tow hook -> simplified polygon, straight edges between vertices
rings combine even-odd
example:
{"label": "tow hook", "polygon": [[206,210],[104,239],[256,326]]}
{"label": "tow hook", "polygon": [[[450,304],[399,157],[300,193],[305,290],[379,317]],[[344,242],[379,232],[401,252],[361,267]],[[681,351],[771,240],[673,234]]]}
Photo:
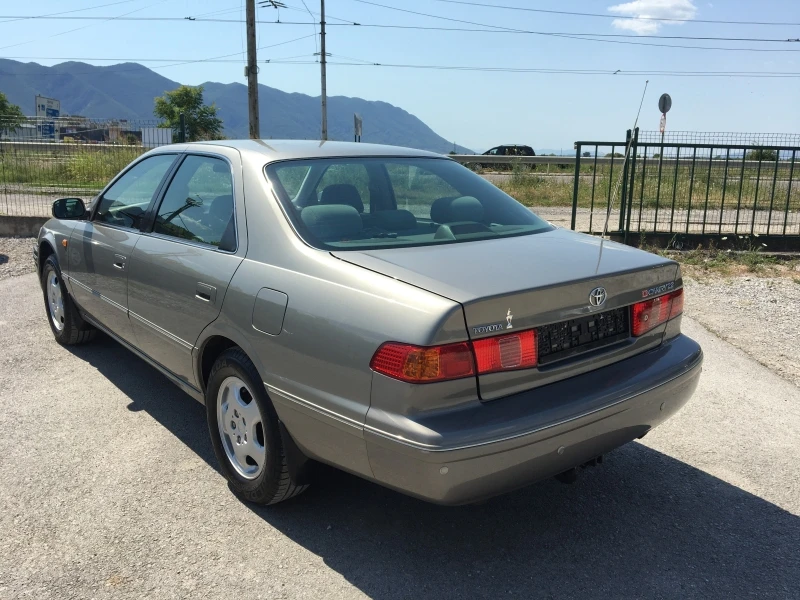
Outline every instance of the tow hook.
{"label": "tow hook", "polygon": [[567,470],[556,475],[555,479],[560,482],[566,484],[573,484],[577,479],[578,469],[584,469],[590,467],[596,466],[603,463],[603,456],[600,455],[576,467]]}

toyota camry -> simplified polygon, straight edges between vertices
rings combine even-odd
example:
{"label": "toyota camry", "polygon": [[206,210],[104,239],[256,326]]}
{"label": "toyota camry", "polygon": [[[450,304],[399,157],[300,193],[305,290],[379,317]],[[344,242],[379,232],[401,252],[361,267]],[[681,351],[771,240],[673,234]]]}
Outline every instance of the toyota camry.
{"label": "toyota camry", "polygon": [[89,342],[98,330],[121,343],[205,406],[211,442],[223,472],[236,495],[264,505],[292,498],[308,486],[317,463],[325,463],[410,495],[441,504],[471,503],[554,475],[570,480],[581,466],[596,464],[609,451],[643,436],[681,408],[694,392],[701,371],[702,349],[680,331],[685,296],[678,263],[631,247],[553,226],[479,176],[446,157],[418,150],[356,143],[250,140],[171,145],[148,151],[123,170],[90,203],[74,197],[57,200],[34,249],[47,318],[56,340],[63,345]]}

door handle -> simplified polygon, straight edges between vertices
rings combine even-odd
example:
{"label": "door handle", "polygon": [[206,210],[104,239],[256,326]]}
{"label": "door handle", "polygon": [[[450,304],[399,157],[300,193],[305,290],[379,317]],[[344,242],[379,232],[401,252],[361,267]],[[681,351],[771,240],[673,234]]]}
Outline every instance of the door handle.
{"label": "door handle", "polygon": [[215,303],[216,297],[216,287],[201,282],[197,282],[196,287],[196,291],[195,298],[205,302]]}
{"label": "door handle", "polygon": [[125,265],[126,257],[122,255],[115,254],[114,257],[115,261],[113,264],[114,268],[118,269],[119,270],[123,270],[125,269]]}

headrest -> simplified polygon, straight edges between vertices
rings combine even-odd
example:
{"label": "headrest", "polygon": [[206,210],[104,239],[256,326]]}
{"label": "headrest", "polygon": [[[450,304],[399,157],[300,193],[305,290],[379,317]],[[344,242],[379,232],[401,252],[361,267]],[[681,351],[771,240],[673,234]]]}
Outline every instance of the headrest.
{"label": "headrest", "polygon": [[310,206],[303,209],[300,214],[301,220],[314,236],[324,241],[335,241],[345,237],[357,234],[362,230],[362,219],[354,207],[336,204],[324,206]]}
{"label": "headrest", "polygon": [[413,214],[407,210],[400,209],[398,210],[387,210],[375,212],[370,214],[369,225],[383,229],[392,232],[414,229],[417,227],[417,221]]}
{"label": "headrest", "polygon": [[464,196],[456,198],[448,197],[440,198],[433,202],[430,213],[432,220],[437,223],[448,223],[464,221],[470,221],[479,222],[483,219],[484,211],[483,206],[477,198],[470,196]]}
{"label": "headrest", "polygon": [[348,205],[352,207],[359,213],[364,213],[364,206],[359,193],[355,186],[348,184],[332,184],[324,188],[319,203],[322,205]]}
{"label": "headrest", "polygon": [[209,208],[209,214],[223,220],[227,220],[231,215],[233,211],[233,199],[232,195],[223,195],[215,198],[212,202]]}

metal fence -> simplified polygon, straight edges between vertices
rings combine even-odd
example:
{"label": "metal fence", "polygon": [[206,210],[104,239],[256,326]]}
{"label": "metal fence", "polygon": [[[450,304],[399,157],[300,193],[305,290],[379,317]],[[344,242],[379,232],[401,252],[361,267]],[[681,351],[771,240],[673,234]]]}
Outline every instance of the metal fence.
{"label": "metal fence", "polygon": [[172,143],[173,132],[155,120],[104,120],[75,117],[55,118],[28,118],[21,122],[0,122],[0,215],[48,216],[53,199],[71,195],[88,198],[97,194],[113,176],[134,159],[152,147]]}
{"label": "metal fence", "polygon": [[[619,142],[581,141],[575,144],[574,184],[571,228],[593,233],[601,232],[607,215],[610,219],[609,230],[627,239],[632,236],[696,236],[724,238],[734,236],[786,238],[800,235],[800,136],[785,135],[739,137],[736,142],[731,134],[721,140],[706,133],[705,142],[661,142],[658,132],[628,132],[628,140]],[[632,145],[628,161],[623,158],[628,142]],[[599,157],[609,157],[608,164],[600,164]],[[612,201],[619,180],[618,199]],[[791,142],[795,145],[771,143],[776,141]]]}

